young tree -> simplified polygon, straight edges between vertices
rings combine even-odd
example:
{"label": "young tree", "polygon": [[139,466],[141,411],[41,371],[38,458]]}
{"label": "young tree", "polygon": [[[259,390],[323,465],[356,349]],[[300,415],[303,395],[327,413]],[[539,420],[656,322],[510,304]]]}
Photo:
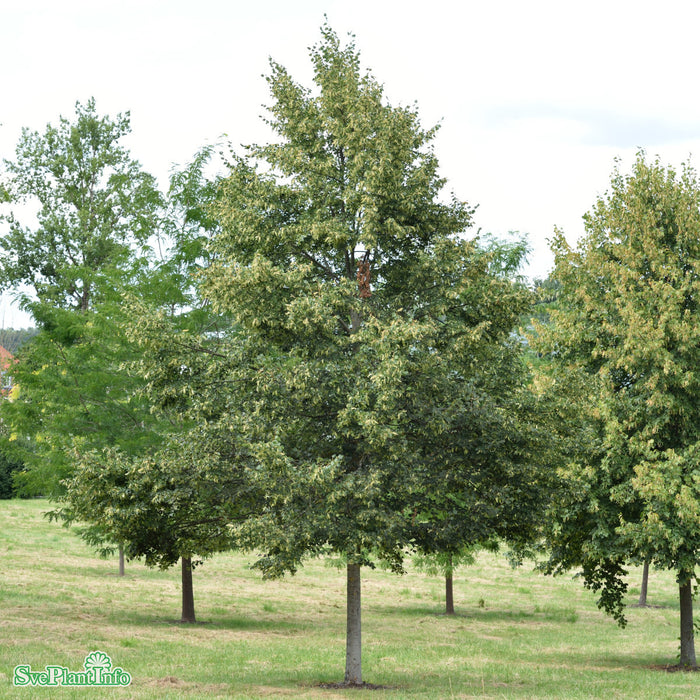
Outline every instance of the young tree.
{"label": "young tree", "polygon": [[[222,514],[225,504],[230,517],[248,503],[241,493],[235,499],[232,490],[238,478],[230,466],[232,459],[225,439],[213,442],[208,435],[207,452],[196,452],[202,443],[197,426],[188,411],[193,394],[189,392],[177,398],[173,386],[188,378],[190,390],[197,371],[207,369],[201,352],[183,361],[182,351],[189,343],[216,355],[218,319],[212,315],[205,301],[198,298],[192,277],[206,262],[207,255],[204,244],[216,224],[205,216],[206,205],[216,190],[215,181],[203,173],[213,151],[206,147],[185,167],[172,173],[161,243],[162,255],[140,268],[138,277],[118,296],[118,308],[109,310],[100,304],[96,314],[113,322],[112,332],[99,340],[117,339],[124,347],[115,366],[122,381],[128,383],[132,404],[145,406],[147,414],[141,427],[151,426],[155,440],[131,450],[128,435],[105,443],[116,446],[105,450],[104,443],[74,436],[70,442],[71,476],[62,482],[61,506],[53,515],[69,523],[79,520],[89,523],[82,536],[95,545],[103,545],[106,538],[121,542],[128,557],[145,557],[146,565],[167,568],[182,560],[183,622],[195,622],[192,571],[194,563],[232,545],[228,520]],[[226,467],[213,472],[222,459],[219,454],[226,454]],[[168,385],[165,394],[154,387]]]}
{"label": "young tree", "polygon": [[649,562],[647,558],[643,564],[643,570],[640,590],[640,594],[637,605],[640,607],[646,607],[647,605],[648,584],[649,570]]}
{"label": "young tree", "polygon": [[[295,570],[306,556],[334,551],[347,559],[347,633],[345,683],[361,684],[360,571],[378,558],[400,572],[404,553],[430,529],[429,510],[440,472],[460,470],[465,503],[476,504],[475,492],[489,481],[490,462],[470,458],[459,430],[481,411],[480,369],[501,353],[528,298],[523,289],[489,269],[490,259],[478,245],[460,235],[470,226],[472,210],[463,202],[439,199],[443,184],[431,145],[436,129],[423,130],[415,109],[391,107],[373,76],[362,73],[354,42],[343,48],[333,30],[324,25],[321,42],[311,49],[316,92],[297,85],[282,66],[273,62],[268,80],[272,94],[269,123],[281,141],[249,148],[246,157],[233,157],[217,211],[222,229],[211,245],[217,261],[206,273],[204,291],[216,308],[233,316],[238,332],[230,337],[228,374],[218,383],[219,403],[228,407],[209,427],[238,435],[238,454],[246,457],[249,482],[265,497],[237,531],[241,543],[265,552],[256,565],[269,577]],[[472,513],[476,520],[489,506],[481,502]]]}
{"label": "young tree", "polygon": [[128,557],[144,557],[147,565],[165,569],[182,560],[183,621],[195,622],[192,571],[194,563],[232,545],[231,524],[249,509],[254,496],[241,486],[241,474],[231,466],[237,461],[228,433],[215,436],[205,428],[211,409],[202,409],[209,382],[216,380],[217,367],[210,361],[221,357],[219,346],[230,324],[212,313],[210,305],[199,296],[193,278],[208,265],[207,241],[217,224],[206,212],[217,191],[217,176],[206,173],[215,153],[212,147],[204,147],[188,165],[171,173],[167,212],[163,222],[163,255],[145,269],[144,275],[123,297],[117,335],[134,351],[120,363],[120,372],[131,381],[135,399],[145,401],[158,433],[159,444],[138,452],[100,448],[82,441],[73,447],[73,476],[64,483],[66,489],[58,515],[68,522],[81,519],[91,524],[84,535],[98,545],[107,531],[124,543]]}
{"label": "young tree", "polygon": [[[521,336],[511,333],[492,343],[481,363],[470,368],[467,401],[456,410],[458,393],[451,398],[455,418],[449,436],[425,432],[421,458],[432,491],[424,509],[418,510],[415,517],[423,526],[416,542],[422,562],[434,571],[439,570],[446,576],[446,614],[453,614],[453,573],[458,564],[469,562],[478,549],[498,550],[500,544],[509,545],[512,559],[520,561],[541,537],[541,511],[556,489],[553,464],[559,456],[553,430],[550,401],[534,394]],[[528,249],[524,237],[514,241],[500,241],[489,235],[480,240],[490,276],[509,282],[516,288],[525,284],[518,274]],[[446,374],[449,382],[454,383],[455,374]]]}
{"label": "young tree", "polygon": [[191,569],[203,559],[232,547],[231,512],[234,501],[239,512],[249,506],[239,488],[240,476],[231,466],[232,456],[225,453],[227,446],[220,442],[204,454],[198,449],[197,430],[193,429],[191,433],[173,436],[160,450],[134,458],[114,448],[94,449],[83,452],[79,443],[73,451],[75,466],[71,477],[65,481],[66,494],[60,499],[64,505],[52,514],[68,524],[83,521],[89,523],[81,534],[90,543],[101,548],[105,540],[105,533],[123,543],[127,558],[144,558],[146,565],[166,569],[181,561],[182,583],[182,622],[196,622]]}
{"label": "young tree", "polygon": [[[686,165],[680,175],[656,161],[649,164],[641,151],[628,177],[615,170],[609,191],[584,218],[586,235],[573,250],[559,232],[554,240],[555,278],[561,285],[558,309],[552,312],[552,325],[541,329],[540,348],[548,352],[556,370],[586,379],[590,394],[586,411],[591,433],[583,452],[567,469],[568,496],[558,503],[549,571],[582,566],[586,585],[601,592],[600,605],[624,623],[625,564],[649,562],[659,568],[675,570],[679,587],[682,666],[696,666],[692,613],[692,589],[700,548],[700,492],[696,479],[700,441],[700,406],[697,401],[700,384],[700,325],[698,321],[700,290],[700,189],[695,172]],[[571,381],[560,386],[573,398]]]}
{"label": "young tree", "polygon": [[[427,555],[415,554],[411,562],[418,570],[433,575],[442,575],[445,580],[445,615],[455,615],[453,582],[455,569],[460,566],[473,564],[476,560],[475,555],[476,549],[465,548],[457,553],[449,552],[439,552]],[[494,548],[498,547],[495,542]]]}

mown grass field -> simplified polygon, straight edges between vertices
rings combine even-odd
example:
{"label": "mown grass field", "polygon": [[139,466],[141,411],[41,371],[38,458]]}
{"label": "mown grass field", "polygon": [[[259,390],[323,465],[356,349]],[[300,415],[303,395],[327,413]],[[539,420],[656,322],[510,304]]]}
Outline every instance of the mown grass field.
{"label": "mown grass field", "polygon": [[[629,626],[623,630],[597,610],[592,594],[570,577],[553,579],[531,572],[529,566],[513,571],[500,556],[483,553],[474,566],[458,570],[455,585],[456,617],[443,616],[443,581],[414,571],[400,578],[385,571],[365,571],[363,582],[363,669],[365,681],[389,687],[381,690],[323,689],[318,684],[342,680],[344,665],[344,572],[312,560],[295,577],[267,583],[247,567],[251,557],[240,554],[219,555],[195,571],[196,625],[180,625],[179,569],[164,572],[149,570],[139,563],[128,563],[125,578],[116,577],[117,560],[101,560],[71,532],[41,517],[50,506],[45,501],[0,501],[0,698],[252,698],[281,697],[466,698],[700,698],[700,674],[665,671],[678,655],[677,589],[670,573],[651,571],[648,603],[657,607],[628,609]],[[87,652],[101,650],[134,679],[129,687],[109,689],[13,688],[12,673],[17,664],[31,664],[33,672],[55,664],[80,672]],[[631,571],[630,603],[636,600],[641,572]]]}

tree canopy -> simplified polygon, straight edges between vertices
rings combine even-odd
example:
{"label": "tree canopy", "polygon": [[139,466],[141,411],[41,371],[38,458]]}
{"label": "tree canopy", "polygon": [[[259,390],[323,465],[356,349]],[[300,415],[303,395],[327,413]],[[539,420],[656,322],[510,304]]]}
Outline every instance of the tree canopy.
{"label": "tree canopy", "polygon": [[154,440],[148,405],[134,394],[134,381],[121,368],[132,350],[118,326],[123,316],[122,295],[125,289],[145,289],[148,240],[159,232],[164,203],[153,179],[120,143],[130,131],[129,114],[112,117],[98,115],[94,98],[83,104],[77,102],[74,118],[61,117],[57,126],[48,125],[43,133],[23,129],[14,160],[4,160],[10,209],[0,219],[7,229],[1,239],[0,286],[14,291],[39,326],[33,341],[20,349],[13,371],[15,383],[21,387],[15,401],[2,405],[3,419],[9,431],[9,441],[26,465],[21,477],[27,492],[57,495],[61,492],[60,479],[71,471],[70,448],[76,436],[94,445],[119,445],[129,453]]}
{"label": "tree canopy", "polygon": [[[236,545],[259,553],[255,566],[268,578],[294,572],[310,556],[333,554],[347,562],[347,633],[345,683],[362,684],[360,572],[380,562],[401,573],[406,555],[418,551],[444,563],[450,572],[460,555],[505,539],[521,556],[538,536],[549,499],[558,520],[550,568],[582,565],[589,585],[603,589],[603,603],[618,615],[625,561],[675,562],[683,597],[694,574],[692,453],[694,374],[674,358],[693,352],[693,336],[685,334],[695,309],[693,247],[684,242],[670,258],[690,266],[677,274],[635,233],[637,224],[665,231],[660,250],[676,250],[694,205],[686,191],[649,177],[651,195],[632,178],[614,180],[614,194],[589,215],[589,241],[576,253],[558,237],[552,321],[539,335],[540,353],[556,355],[560,374],[588,390],[596,415],[571,431],[594,438],[585,447],[569,449],[572,464],[562,471],[571,489],[559,494],[553,478],[560,442],[552,421],[555,379],[539,377],[533,389],[518,325],[533,298],[517,271],[528,249],[523,238],[510,245],[472,231],[474,208],[446,190],[433,145],[438,127],[423,127],[416,106],[392,106],[372,73],[363,70],[353,37],[344,44],[327,24],[310,52],[314,85],[305,87],[273,60],[267,77],[271,98],[266,121],[276,140],[229,152],[226,178],[204,176],[213,148],[204,148],[187,168],[174,173],[166,197],[119,142],[129,131],[129,116],[99,117],[93,99],[43,133],[24,130],[0,193],[2,201],[37,206],[36,221],[25,221],[22,207],[2,217],[9,231],[0,241],[0,285],[29,292],[21,298],[41,330],[20,354],[16,373],[21,395],[2,409],[3,422],[24,464],[24,488],[50,494],[61,503],[53,516],[88,523],[83,536],[94,545],[117,541],[133,556],[165,568],[183,559],[183,588],[193,560]],[[674,289],[686,303],[677,319],[653,305]],[[662,492],[653,471],[659,465],[681,477],[678,488]],[[650,325],[621,330],[639,310],[658,314]],[[649,332],[659,357],[635,341]],[[681,350],[666,347],[668,328],[672,328]],[[154,240],[163,242],[164,257],[155,255]],[[660,211],[657,228],[644,217]],[[648,281],[652,296],[635,295]],[[667,395],[676,400],[668,418]],[[670,318],[662,332],[653,324]]]}
{"label": "tree canopy", "polygon": [[[91,99],[84,104],[76,102],[75,119],[61,117],[57,126],[48,125],[43,133],[23,129],[14,160],[5,160],[7,199],[14,205],[28,203],[31,207],[12,211],[0,218],[9,229],[0,240],[0,249],[4,253],[0,262],[0,278],[3,288],[19,289],[23,284],[31,289],[30,295],[23,292],[25,305],[40,301],[59,307],[87,310],[103,273],[129,261],[135,245],[145,243],[156,231],[162,202],[153,177],[146,173],[119,142],[130,132],[129,114],[120,114],[114,119],[97,115],[95,100]],[[29,213],[36,208],[36,221]],[[23,217],[31,222],[23,225]]]}

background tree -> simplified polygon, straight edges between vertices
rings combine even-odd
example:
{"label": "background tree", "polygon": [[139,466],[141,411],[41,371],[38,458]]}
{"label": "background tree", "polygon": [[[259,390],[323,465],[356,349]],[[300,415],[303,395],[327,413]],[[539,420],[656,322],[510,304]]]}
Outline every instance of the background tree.
{"label": "background tree", "polygon": [[[43,135],[24,130],[15,162],[6,162],[10,189],[17,201],[33,200],[40,206],[35,229],[22,227],[13,213],[4,218],[10,229],[2,244],[8,254],[1,270],[5,286],[30,285],[23,304],[33,313],[41,333],[20,356],[15,377],[22,387],[19,399],[3,408],[3,419],[11,431],[10,442],[26,464],[21,479],[25,492],[47,494],[62,504],[52,515],[69,523],[79,519],[87,520],[86,539],[102,548],[116,542],[132,556],[144,554],[149,562],[156,560],[138,544],[150,537],[151,546],[164,549],[158,565],[171,565],[172,539],[179,535],[172,521],[157,539],[161,519],[155,511],[150,529],[128,533],[123,520],[106,518],[105,510],[116,506],[106,500],[118,474],[134,476],[129,463],[154,471],[149,456],[166,454],[173,469],[173,452],[164,448],[169,436],[183,425],[153,412],[150,398],[141,393],[143,378],[134,371],[143,348],[126,333],[134,306],[165,311],[183,327],[201,310],[193,297],[192,275],[202,246],[205,200],[214,186],[202,175],[212,149],[204,149],[189,166],[174,172],[167,202],[156,189],[155,183],[119,143],[129,131],[128,116],[98,117],[93,99],[85,106],[78,104],[74,122],[62,118],[57,128],[49,126]],[[179,536],[187,583],[183,593],[191,602],[191,544]],[[103,457],[107,445],[120,457],[109,465]],[[105,483],[99,484],[97,464],[102,464]],[[144,519],[127,521],[144,529]],[[211,542],[218,541],[218,530],[211,534]],[[187,485],[173,478],[183,491]],[[152,477],[160,485],[163,475]]]}
{"label": "background tree", "polygon": [[159,434],[147,400],[137,395],[137,379],[123,370],[123,363],[136,359],[137,347],[129,343],[119,328],[121,312],[117,304],[108,314],[106,304],[98,309],[77,313],[63,309],[41,308],[42,329],[32,342],[19,350],[13,378],[20,390],[13,401],[4,402],[0,408],[2,419],[9,431],[9,446],[26,467],[18,477],[23,494],[57,497],[64,491],[60,481],[71,474],[73,467],[72,447],[76,439],[98,449],[105,445],[119,445],[124,452],[135,455],[160,442]]}
{"label": "background tree", "polygon": [[135,458],[112,448],[82,452],[78,443],[74,451],[75,467],[71,477],[65,481],[64,506],[52,514],[68,523],[84,521],[89,523],[82,533],[85,540],[98,547],[104,547],[105,533],[123,543],[127,558],[144,558],[146,565],[166,569],[181,561],[182,589],[182,622],[196,622],[192,576],[193,567],[211,554],[232,548],[231,504],[234,500],[242,508],[239,474],[231,468],[232,455],[227,454],[225,460],[210,447],[205,455],[196,447],[200,444],[194,432],[186,435],[175,435],[161,449]]}
{"label": "background tree", "polygon": [[[454,572],[458,567],[472,565],[476,560],[476,548],[471,550],[466,547],[456,553],[446,551],[429,554],[415,554],[412,558],[412,563],[415,568],[430,575],[439,575],[445,578],[445,615],[455,615],[454,598]],[[497,543],[494,542],[492,548],[497,550]]]}
{"label": "background tree", "polygon": [[16,329],[10,328],[3,328],[0,332],[0,346],[4,347],[8,352],[15,355],[19,348],[38,334],[39,330],[33,326],[29,328]]}
{"label": "background tree", "polygon": [[[449,446],[472,411],[478,410],[477,368],[501,351],[528,299],[521,288],[489,270],[489,259],[474,241],[466,241],[460,235],[471,223],[471,209],[463,202],[438,198],[444,184],[431,145],[436,129],[423,130],[414,109],[391,107],[371,74],[363,74],[353,41],[343,48],[334,32],[325,25],[320,43],[311,50],[316,92],[296,84],[281,65],[274,63],[268,80],[273,97],[269,122],[281,141],[249,148],[246,157],[233,157],[217,211],[222,229],[211,245],[217,260],[205,274],[204,292],[218,310],[231,315],[237,326],[226,351],[230,368],[218,384],[228,411],[208,426],[238,436],[238,454],[244,458],[250,482],[265,498],[237,530],[241,543],[264,552],[256,565],[268,577],[295,570],[305,557],[330,551],[347,558],[347,634],[345,683],[361,683],[360,569],[380,559],[399,572],[405,552],[427,528],[423,514],[435,488],[439,457],[426,458],[428,435],[445,449],[447,463],[456,467],[463,444]],[[472,471],[473,485],[487,482],[483,463],[461,457],[461,468]]]}
{"label": "background tree", "polygon": [[[130,132],[129,114],[120,114],[114,119],[97,115],[94,98],[85,104],[77,103],[74,121],[61,116],[58,126],[47,125],[43,134],[24,128],[17,146],[15,161],[5,160],[6,186],[13,205],[26,205],[21,215],[15,208],[0,218],[8,228],[0,241],[0,249],[4,253],[0,262],[0,279],[4,287],[22,291],[25,308],[30,309],[36,300],[60,308],[87,310],[104,273],[127,262],[132,256],[134,247],[146,242],[156,230],[162,202],[153,177],[145,173],[119,142]],[[19,219],[36,208],[36,220],[27,225]],[[25,293],[22,286],[30,287],[31,293]]]}
{"label": "background tree", "polygon": [[[557,370],[588,383],[587,418],[591,433],[584,452],[567,468],[568,496],[558,504],[549,569],[555,571],[582,565],[585,583],[601,593],[600,604],[624,623],[625,564],[649,562],[658,567],[675,571],[680,589],[681,666],[696,666],[692,614],[692,589],[700,546],[700,495],[697,484],[700,406],[697,400],[700,378],[697,369],[700,352],[697,298],[700,290],[700,190],[695,172],[685,165],[680,175],[656,161],[649,164],[641,151],[629,176],[614,171],[610,190],[584,218],[586,233],[574,251],[559,232],[552,243],[556,258],[555,278],[561,284],[559,308],[552,312],[553,325],[542,331],[543,345]],[[572,398],[573,382],[560,386]]]}
{"label": "background tree", "polygon": [[643,564],[643,570],[641,583],[640,590],[640,594],[637,605],[640,607],[646,607],[647,605],[648,584],[649,570],[649,561],[645,560]]}
{"label": "background tree", "polygon": [[[175,400],[171,381],[193,380],[196,372],[206,366],[196,355],[185,363],[180,351],[191,343],[215,353],[217,321],[204,301],[198,298],[192,277],[207,262],[204,242],[214,223],[204,215],[207,201],[217,188],[204,172],[212,151],[204,148],[189,165],[173,172],[160,244],[161,256],[139,261],[138,274],[119,294],[116,309],[98,305],[96,315],[102,324],[106,318],[113,324],[109,332],[90,345],[101,347],[107,342],[120,344],[121,351],[109,362],[102,361],[100,366],[112,368],[127,388],[130,403],[144,412],[137,445],[128,425],[124,433],[106,437],[103,429],[99,440],[73,434],[60,452],[70,458],[70,469],[57,498],[61,505],[52,515],[69,523],[84,521],[89,524],[82,534],[93,545],[104,548],[105,540],[122,542],[128,557],[145,557],[146,564],[164,569],[182,560],[183,621],[195,622],[192,563],[231,546],[230,531],[219,512],[231,498],[231,484],[236,475],[230,468],[230,454],[226,473],[212,476],[213,450],[223,450],[223,443],[209,443],[207,456],[197,461],[196,425],[186,410],[193,397],[192,392]],[[157,350],[141,326],[145,324],[160,343]],[[169,382],[169,391],[159,396],[154,388]],[[116,430],[120,423],[107,417],[104,424]],[[92,368],[90,373],[100,379],[99,369]],[[82,403],[90,403],[92,395],[86,395]],[[153,371],[154,363],[160,374]]]}
{"label": "background tree", "polygon": [[[0,263],[0,284],[20,296],[24,308],[32,313],[40,331],[32,343],[20,352],[13,374],[22,388],[18,400],[2,405],[3,419],[26,467],[23,486],[27,492],[54,495],[60,491],[59,480],[70,471],[69,451],[74,435],[94,440],[96,444],[135,444],[149,437],[148,407],[131,394],[132,384],[118,369],[129,350],[117,329],[122,289],[144,282],[144,260],[141,247],[158,231],[163,202],[153,180],[119,143],[130,131],[128,114],[110,118],[97,115],[94,98],[83,105],[78,101],[74,120],[61,117],[58,126],[48,125],[43,133],[23,129],[14,161],[4,160],[6,186],[13,205],[29,205],[4,213],[0,220],[7,228],[0,242],[4,254]],[[35,210],[28,225],[22,224],[20,218]]]}
{"label": "background tree", "polygon": [[[416,519],[423,525],[416,541],[422,560],[433,570],[442,570],[446,580],[446,612],[453,614],[453,573],[459,562],[468,563],[479,549],[497,550],[500,544],[510,545],[513,560],[520,560],[541,537],[541,511],[556,488],[553,466],[557,453],[550,401],[530,390],[531,377],[522,340],[513,330],[518,321],[517,316],[507,316],[487,347],[482,348],[480,362],[466,369],[457,365],[444,376],[449,385],[465,380],[465,391],[450,395],[450,387],[443,389],[444,400],[450,407],[452,425],[448,435],[444,435],[444,425],[440,422],[435,433],[428,429],[429,423],[420,428],[424,439],[420,455],[431,492],[422,510],[416,511]],[[492,285],[495,278],[512,286],[511,311],[525,315],[523,304],[532,301],[518,272],[529,249],[523,236],[513,241],[500,241],[492,236],[484,236],[477,254],[482,256],[488,273],[482,281]],[[477,288],[478,282],[472,279],[472,295]],[[443,422],[446,411],[442,408],[438,414]],[[435,396],[435,387],[431,386],[428,393]],[[490,322],[493,331],[496,327],[495,319]]]}
{"label": "background tree", "polygon": [[4,451],[0,451],[0,499],[9,499],[15,497],[15,487],[13,481],[14,475],[22,469],[23,464],[14,457],[6,455]]}

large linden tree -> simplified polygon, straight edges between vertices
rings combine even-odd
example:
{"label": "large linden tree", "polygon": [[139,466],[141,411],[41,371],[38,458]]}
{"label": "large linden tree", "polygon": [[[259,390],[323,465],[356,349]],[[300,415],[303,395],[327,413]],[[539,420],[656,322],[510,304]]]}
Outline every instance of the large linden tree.
{"label": "large linden tree", "polygon": [[[252,147],[232,158],[217,209],[221,230],[212,243],[216,262],[205,274],[205,293],[219,311],[230,314],[237,325],[230,344],[231,372],[215,389],[227,393],[226,407],[207,419],[209,428],[239,436],[239,454],[247,463],[249,487],[266,496],[238,532],[241,543],[263,553],[256,565],[269,577],[295,570],[305,557],[331,552],[347,561],[347,637],[345,683],[361,684],[360,569],[381,559],[400,572],[406,549],[430,537],[433,516],[442,518],[449,508],[464,514],[477,502],[479,515],[497,516],[499,490],[483,485],[509,482],[504,473],[495,481],[488,477],[496,462],[469,458],[470,445],[486,443],[473,437],[479,427],[509,425],[484,404],[484,371],[513,366],[511,331],[528,302],[522,287],[492,269],[487,252],[463,235],[471,224],[472,209],[463,202],[441,195],[444,183],[431,145],[437,130],[422,128],[415,108],[390,106],[373,75],[363,72],[353,40],[344,47],[330,27],[323,26],[321,41],[311,49],[315,84],[309,89],[295,82],[283,67],[273,61],[268,81],[272,96],[268,122],[279,140]],[[460,493],[444,494],[445,484],[457,484]],[[508,460],[511,482],[519,466]]]}

